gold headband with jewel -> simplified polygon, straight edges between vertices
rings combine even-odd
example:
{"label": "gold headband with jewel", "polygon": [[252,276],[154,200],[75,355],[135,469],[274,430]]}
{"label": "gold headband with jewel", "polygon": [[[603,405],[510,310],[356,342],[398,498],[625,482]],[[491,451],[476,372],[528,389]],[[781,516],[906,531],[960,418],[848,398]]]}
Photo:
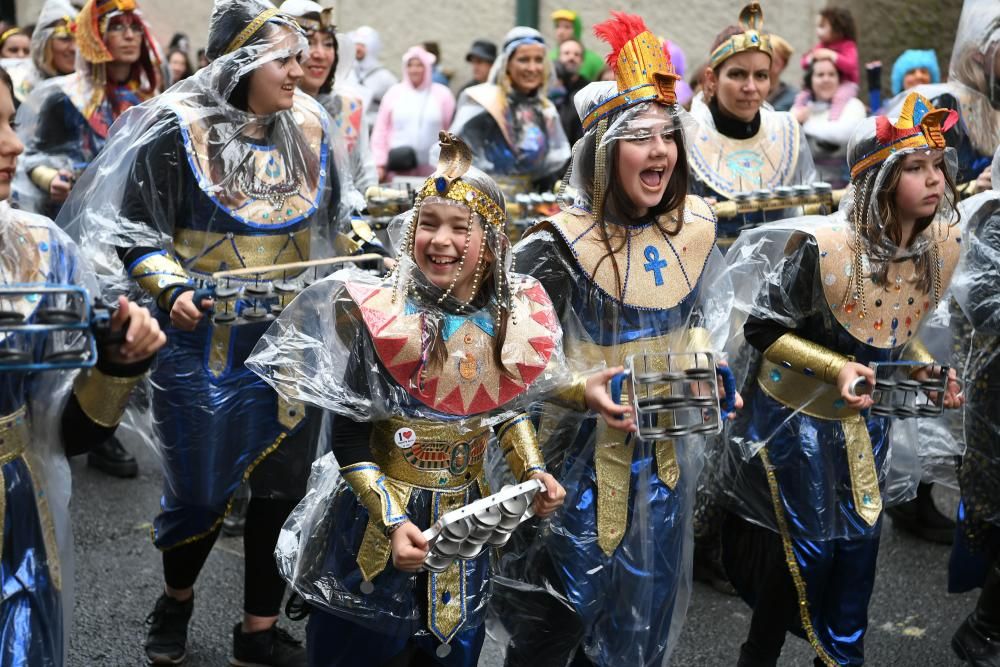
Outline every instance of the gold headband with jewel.
{"label": "gold headband with jewel", "polygon": [[745,32],[729,37],[713,51],[710,57],[710,67],[714,69],[731,57],[742,52],[754,50],[773,56],[773,49],[770,36],[761,32],[763,25],[763,11],[758,2],[754,1],[745,6],[739,15],[739,25]]}
{"label": "gold headband with jewel", "polygon": [[472,163],[471,149],[456,135],[441,131],[439,135],[440,153],[437,170],[425,182],[420,190],[418,199],[422,202],[426,197],[439,197],[462,204],[478,215],[486,223],[499,229],[504,229],[506,217],[503,211],[494,200],[470,184],[460,179],[470,167]]}
{"label": "gold headband with jewel", "polygon": [[603,118],[614,112],[648,101],[655,101],[667,105],[676,104],[675,84],[680,78],[676,73],[668,55],[663,48],[661,41],[647,29],[641,17],[613,11],[611,19],[594,27],[594,33],[612,47],[612,52],[606,60],[615,72],[618,93],[591,109],[582,120],[583,130],[587,131]]}
{"label": "gold headband with jewel", "polygon": [[271,8],[263,11],[254,18],[230,43],[223,54],[229,54],[240,48],[251,38],[255,35],[268,20],[279,14],[279,10],[275,8]]}
{"label": "gold headband with jewel", "polygon": [[318,20],[310,17],[296,17],[295,19],[298,24],[307,35],[317,32],[335,32],[336,27],[333,16],[334,8],[323,8]]}

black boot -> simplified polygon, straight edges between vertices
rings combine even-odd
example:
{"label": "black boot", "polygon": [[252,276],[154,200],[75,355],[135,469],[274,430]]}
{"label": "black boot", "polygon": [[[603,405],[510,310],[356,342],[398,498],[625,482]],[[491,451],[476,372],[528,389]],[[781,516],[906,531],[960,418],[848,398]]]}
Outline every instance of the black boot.
{"label": "black boot", "polygon": [[242,632],[242,623],[236,623],[233,632],[233,656],[230,660],[230,664],[236,667],[307,667],[307,656],[301,642],[295,639],[286,631],[275,624],[266,630],[249,633]]}
{"label": "black boot", "polygon": [[193,611],[193,596],[186,601],[180,602],[162,593],[146,620],[149,627],[145,644],[145,650],[149,665],[176,665],[182,663],[186,657],[187,628]]}
{"label": "black boot", "polygon": [[88,454],[87,462],[89,466],[116,477],[123,478],[135,478],[138,474],[138,467],[136,459],[127,451],[116,437],[111,437],[106,441],[92,448]]}
{"label": "black boot", "polygon": [[932,484],[919,483],[917,496],[914,500],[887,509],[887,513],[892,518],[894,525],[920,538],[930,542],[942,544],[952,544],[954,539],[955,525],[954,521],[941,513],[937,508],[932,497]]}
{"label": "black boot", "polygon": [[1000,667],[1000,573],[997,569],[998,565],[994,564],[988,573],[975,609],[953,635],[951,645],[958,657],[973,667]]}
{"label": "black boot", "polygon": [[741,646],[739,660],[738,658],[737,667],[776,667],[777,663],[777,658],[761,658],[753,656],[746,643]]}

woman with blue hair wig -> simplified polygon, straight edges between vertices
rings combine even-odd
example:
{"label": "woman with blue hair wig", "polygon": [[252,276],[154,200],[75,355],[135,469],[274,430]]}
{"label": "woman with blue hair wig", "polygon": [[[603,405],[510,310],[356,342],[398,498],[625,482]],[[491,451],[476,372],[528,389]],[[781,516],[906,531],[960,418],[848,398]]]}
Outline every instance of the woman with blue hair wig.
{"label": "woman with blue hair wig", "polygon": [[901,92],[922,84],[939,83],[941,79],[936,52],[932,49],[910,49],[903,52],[896,60],[893,65],[891,83],[893,95],[897,95]]}

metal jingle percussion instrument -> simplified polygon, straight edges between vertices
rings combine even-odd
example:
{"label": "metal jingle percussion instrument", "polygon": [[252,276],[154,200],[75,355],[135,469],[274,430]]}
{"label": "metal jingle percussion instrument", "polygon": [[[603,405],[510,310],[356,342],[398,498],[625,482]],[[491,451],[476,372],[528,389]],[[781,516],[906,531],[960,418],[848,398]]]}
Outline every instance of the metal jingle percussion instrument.
{"label": "metal jingle percussion instrument", "polygon": [[429,549],[424,561],[423,569],[430,572],[443,572],[457,559],[475,559],[489,547],[499,547],[505,545],[516,526],[535,515],[531,505],[535,494],[545,489],[544,484],[538,480],[531,480],[515,486],[506,486],[496,493],[444,514],[429,528],[422,533],[428,543]]}
{"label": "metal jingle percussion instrument", "polygon": [[[713,435],[721,432],[725,419],[735,408],[736,382],[727,366],[716,366],[714,354],[707,352],[684,352],[680,353],[650,353],[631,355],[625,359],[626,372],[612,380],[611,391],[613,399],[621,403],[622,383],[628,381],[628,399],[632,405],[640,438],[652,441],[695,435]],[[721,406],[719,399],[719,375],[723,378],[724,398]]]}
{"label": "metal jingle percussion instrument", "polygon": [[[235,325],[274,320],[298,293],[321,278],[319,271],[320,267],[349,262],[381,261],[382,255],[371,253],[248,268],[215,272],[194,292],[193,301],[200,311],[211,313],[212,322],[216,325]],[[211,299],[216,302],[209,308],[202,308],[203,299]],[[268,274],[282,273],[281,279],[266,278]]]}
{"label": "metal jingle percussion instrument", "polygon": [[[90,293],[83,287],[66,284],[39,284],[0,287],[0,371],[41,371],[93,367],[97,361],[97,346],[124,341],[126,331],[110,332],[112,310],[97,301],[92,303]],[[41,304],[28,312],[18,308],[17,304],[24,301]]]}
{"label": "metal jingle percussion instrument", "polygon": [[869,364],[875,373],[875,383],[872,387],[865,378],[859,378],[852,383],[849,391],[854,395],[872,394],[871,415],[893,417],[902,419],[917,417],[934,417],[942,414],[944,407],[943,402],[948,380],[949,366],[929,366],[930,376],[927,380],[919,380],[912,378],[912,373],[921,368],[928,368],[927,364],[919,362],[900,361],[898,362],[878,362]]}

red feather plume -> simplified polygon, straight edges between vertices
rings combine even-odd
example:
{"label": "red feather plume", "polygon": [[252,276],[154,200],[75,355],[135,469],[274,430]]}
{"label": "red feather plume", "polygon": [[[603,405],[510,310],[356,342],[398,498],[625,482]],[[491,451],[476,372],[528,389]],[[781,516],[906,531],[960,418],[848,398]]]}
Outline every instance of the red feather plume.
{"label": "red feather plume", "polygon": [[612,18],[594,26],[593,31],[598,38],[608,43],[612,50],[606,58],[606,64],[614,70],[620,52],[626,43],[648,29],[641,16],[612,11]]}

